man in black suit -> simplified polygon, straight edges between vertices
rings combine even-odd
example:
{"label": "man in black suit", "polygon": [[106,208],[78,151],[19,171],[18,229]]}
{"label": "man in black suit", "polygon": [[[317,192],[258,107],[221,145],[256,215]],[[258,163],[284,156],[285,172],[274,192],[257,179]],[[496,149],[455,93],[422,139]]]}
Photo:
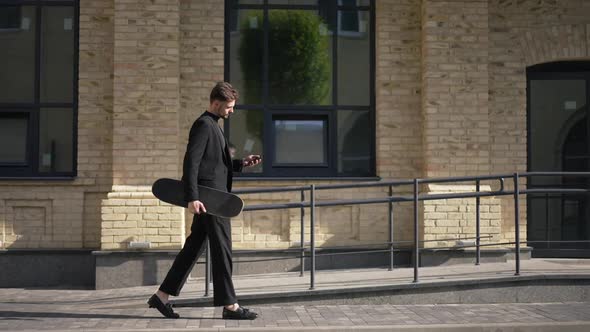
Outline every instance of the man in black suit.
{"label": "man in black suit", "polygon": [[255,319],[257,314],[238,305],[232,280],[232,245],[230,220],[206,214],[206,207],[199,199],[198,184],[230,192],[232,187],[233,172],[240,172],[242,168],[257,165],[262,161],[259,155],[250,155],[241,160],[232,160],[227,142],[217,122],[221,118],[227,119],[233,112],[238,93],[228,82],[220,82],[211,91],[209,108],[194,123],[190,131],[188,144],[183,164],[183,181],[185,185],[185,197],[189,203],[187,207],[194,216],[190,234],[159,289],[148,301],[149,305],[158,309],[166,318],[179,318],[168,301],[169,295],[178,296],[193,266],[204,249],[204,242],[207,237],[210,243],[214,292],[214,306],[224,306],[223,319]]}

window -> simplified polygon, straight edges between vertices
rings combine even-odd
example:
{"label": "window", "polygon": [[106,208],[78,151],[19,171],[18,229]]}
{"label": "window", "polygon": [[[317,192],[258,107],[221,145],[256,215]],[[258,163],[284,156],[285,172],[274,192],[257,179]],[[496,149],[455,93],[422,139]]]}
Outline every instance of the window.
{"label": "window", "polygon": [[29,128],[29,116],[26,112],[13,113],[4,112],[0,114],[0,163],[10,165],[26,165],[26,145]]}
{"label": "window", "polygon": [[9,178],[36,177],[71,177],[76,175],[77,67],[77,26],[78,1],[28,1],[21,5],[15,5],[14,1],[0,0],[0,43],[2,49],[0,59],[0,177]]}
{"label": "window", "polygon": [[[273,166],[316,166],[321,167],[327,165],[327,120],[319,118],[315,119],[304,116],[300,120],[278,117],[273,119],[273,141],[275,142]],[[307,149],[301,149],[300,146],[305,146]]]}
{"label": "window", "polygon": [[240,176],[253,177],[362,177],[375,176],[374,19],[374,1],[366,0],[249,0],[226,0],[225,79],[238,89],[240,96],[235,112],[226,124],[226,132],[231,143],[236,146],[236,157],[259,153],[263,155],[263,164],[247,169]]}

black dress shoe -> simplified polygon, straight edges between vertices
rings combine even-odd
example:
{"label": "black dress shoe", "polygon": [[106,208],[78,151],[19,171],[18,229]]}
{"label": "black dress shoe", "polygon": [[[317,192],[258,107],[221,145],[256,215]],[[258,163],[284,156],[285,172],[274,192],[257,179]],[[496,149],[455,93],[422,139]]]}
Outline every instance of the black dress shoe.
{"label": "black dress shoe", "polygon": [[224,319],[245,320],[253,320],[257,318],[258,314],[249,310],[249,309],[241,307],[234,311],[229,310],[224,307],[223,312],[222,318]]}
{"label": "black dress shoe", "polygon": [[155,308],[163,315],[168,318],[179,318],[179,315],[173,311],[171,303],[166,303],[165,305],[155,293],[147,302],[150,308]]}

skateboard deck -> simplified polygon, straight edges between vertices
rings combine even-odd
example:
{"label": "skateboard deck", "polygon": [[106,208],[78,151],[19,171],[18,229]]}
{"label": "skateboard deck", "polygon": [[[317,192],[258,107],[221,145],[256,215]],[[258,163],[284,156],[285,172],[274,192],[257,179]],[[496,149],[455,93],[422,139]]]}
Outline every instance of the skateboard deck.
{"label": "skateboard deck", "polygon": [[[204,204],[207,214],[227,218],[231,218],[237,216],[242,211],[244,204],[241,198],[233,194],[205,186],[199,185],[199,200]],[[155,181],[152,187],[152,192],[154,196],[164,202],[182,207],[187,208],[188,204],[184,197],[184,185],[183,181],[166,178],[162,178]]]}

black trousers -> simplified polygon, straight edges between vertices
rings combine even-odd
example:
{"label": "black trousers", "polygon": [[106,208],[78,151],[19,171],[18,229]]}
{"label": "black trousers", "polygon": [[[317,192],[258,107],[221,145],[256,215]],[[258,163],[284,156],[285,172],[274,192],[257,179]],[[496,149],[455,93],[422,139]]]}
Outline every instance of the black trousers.
{"label": "black trousers", "polygon": [[161,285],[160,290],[171,295],[178,296],[195,263],[205,248],[205,239],[209,238],[211,253],[211,257],[214,293],[214,305],[219,306],[230,305],[237,302],[232,279],[232,249],[231,228],[230,219],[218,217],[205,214],[195,215],[191,227],[191,233],[187,238],[185,243],[175,260],[165,279]]}

